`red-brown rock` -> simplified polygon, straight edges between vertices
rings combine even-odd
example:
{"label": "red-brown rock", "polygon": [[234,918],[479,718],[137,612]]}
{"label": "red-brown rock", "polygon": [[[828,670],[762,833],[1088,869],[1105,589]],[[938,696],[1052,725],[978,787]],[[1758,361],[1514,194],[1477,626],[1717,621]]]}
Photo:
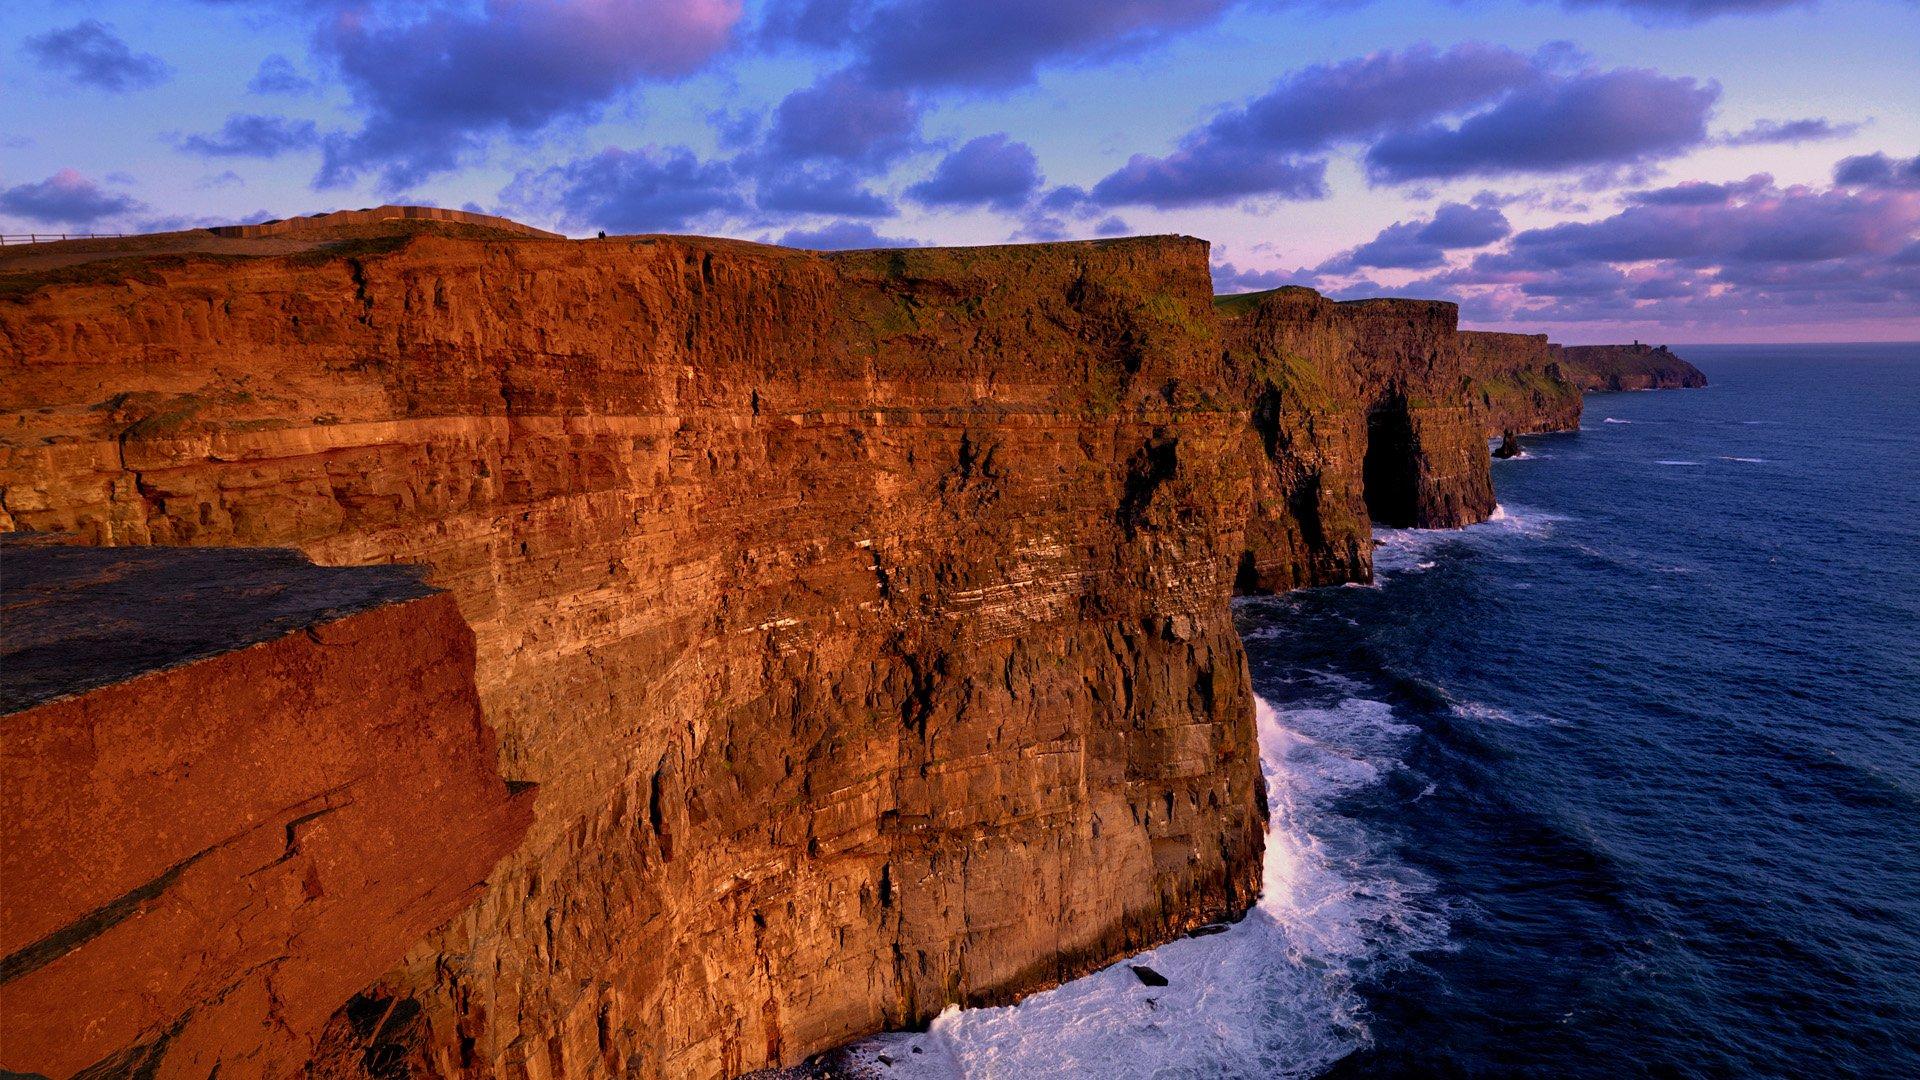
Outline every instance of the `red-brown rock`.
{"label": "red-brown rock", "polygon": [[455,598],[477,637],[477,683],[508,777],[542,784],[536,824],[465,915],[418,945],[366,1000],[406,1006],[406,1054],[423,1075],[713,1077],[791,1061],[864,1032],[926,1019],[948,1003],[1004,1001],[1247,907],[1258,886],[1262,807],[1248,677],[1227,604],[1242,543],[1247,406],[1231,394],[1212,315],[1205,244],[1175,237],[1021,248],[811,254],[732,242],[661,238],[548,242],[417,223],[380,235],[220,238],[0,258],[0,527],[58,530],[93,544],[293,545],[324,564],[419,562]]}
{"label": "red-brown rock", "polygon": [[318,569],[291,552],[64,549],[13,542],[2,545],[6,639],[0,655],[0,816],[7,830],[0,866],[0,1064],[10,1075],[191,1077],[287,1076],[304,1067],[330,1013],[475,899],[495,862],[516,845],[531,820],[532,790],[513,794],[494,771],[494,745],[472,681],[473,641],[450,596],[427,589],[402,568]]}

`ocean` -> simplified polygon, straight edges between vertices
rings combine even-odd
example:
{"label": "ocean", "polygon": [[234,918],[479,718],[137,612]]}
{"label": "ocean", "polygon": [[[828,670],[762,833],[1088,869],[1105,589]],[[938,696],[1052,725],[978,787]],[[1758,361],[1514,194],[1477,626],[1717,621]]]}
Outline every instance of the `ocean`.
{"label": "ocean", "polygon": [[[948,1011],[925,1032],[879,1036],[852,1053],[876,1075],[915,1077],[1920,1077],[1920,345],[1676,347],[1713,381],[1706,390],[1589,395],[1581,433],[1527,438],[1524,456],[1493,465],[1500,508],[1493,521],[1456,532],[1381,530],[1374,583],[1241,601],[1236,612],[1252,663],[1271,814],[1263,900],[1226,933],[1180,940],[1009,1008]],[[1146,986],[1132,966],[1164,974],[1168,986]]]}

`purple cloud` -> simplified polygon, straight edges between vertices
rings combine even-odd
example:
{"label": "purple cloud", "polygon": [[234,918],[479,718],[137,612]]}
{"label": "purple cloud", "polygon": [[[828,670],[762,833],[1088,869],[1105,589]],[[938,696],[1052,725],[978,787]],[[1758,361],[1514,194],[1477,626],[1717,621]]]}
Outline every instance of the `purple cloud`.
{"label": "purple cloud", "polygon": [[1693,266],[1764,262],[1802,263],[1861,256],[1887,256],[1910,240],[1920,221],[1920,197],[1906,192],[1856,192],[1792,188],[1757,192],[1735,201],[1707,204],[1636,204],[1599,221],[1566,223],[1516,234],[1511,243],[1511,264],[1518,267],[1557,268],[1600,262],[1676,261]]}
{"label": "purple cloud", "polygon": [[501,131],[531,133],[560,118],[590,116],[611,99],[645,79],[672,79],[693,73],[725,46],[740,15],[740,0],[492,0],[480,9],[437,9],[409,23],[378,21],[357,10],[344,11],[325,26],[316,40],[368,115],[362,131],[328,139],[319,185],[343,184],[365,170],[379,169],[383,186],[397,190],[454,167],[489,135]]}
{"label": "purple cloud", "polygon": [[1011,139],[1002,132],[973,139],[946,156],[930,178],[906,188],[909,197],[926,204],[948,206],[991,206],[1006,210],[1016,209],[1029,201],[1042,183],[1037,157],[1029,145]]}
{"label": "purple cloud", "polygon": [[860,217],[882,217],[891,215],[895,208],[889,200],[863,186],[863,177],[845,166],[833,164],[822,165],[810,163],[793,166],[782,163],[766,170],[757,182],[756,203],[763,211]]}
{"label": "purple cloud", "polygon": [[789,230],[778,239],[779,245],[814,250],[840,250],[921,246],[920,242],[912,239],[884,236],[877,233],[872,225],[865,223],[837,222],[817,228]]}
{"label": "purple cloud", "polygon": [[1572,9],[1586,9],[1604,7],[1618,8],[1646,23],[1689,23],[1702,21],[1723,15],[1765,13],[1811,4],[1814,0],[1561,0],[1563,6]]}
{"label": "purple cloud", "polygon": [[274,54],[264,59],[248,84],[249,92],[261,95],[292,95],[308,93],[318,88],[314,81],[302,75],[284,55]]}
{"label": "purple cloud", "polygon": [[1621,69],[1607,72],[1585,72],[1552,81],[1534,91],[1509,94],[1491,108],[1452,125],[1436,122],[1386,136],[1370,148],[1365,157],[1371,177],[1388,182],[1612,168],[1647,163],[1682,152],[1707,142],[1707,119],[1720,94],[1718,85],[1641,69]]}
{"label": "purple cloud", "polygon": [[25,183],[0,191],[0,212],[39,223],[83,226],[144,209],[144,204],[130,197],[109,192],[74,169],[66,168],[41,181]]}
{"label": "purple cloud", "polygon": [[217,133],[190,135],[180,140],[180,147],[188,152],[207,157],[235,157],[274,158],[284,153],[308,149],[318,145],[320,137],[313,121],[266,115],[236,114],[229,116]]}
{"label": "purple cloud", "polygon": [[1718,183],[1690,181],[1667,187],[1626,193],[1623,199],[1629,203],[1651,205],[1680,206],[1721,205],[1741,197],[1749,196],[1771,189],[1774,177],[1765,173],[1757,173],[1741,181]]}
{"label": "purple cloud", "polygon": [[1722,144],[1734,146],[1789,144],[1846,137],[1858,131],[1862,125],[1858,123],[1838,123],[1822,118],[1807,118],[1788,121],[1762,119],[1739,132],[1728,134],[1721,139]]}
{"label": "purple cloud", "polygon": [[1135,203],[1171,207],[1227,202],[1258,194],[1295,200],[1325,197],[1324,161],[1307,159],[1341,142],[1359,140],[1475,106],[1542,77],[1539,61],[1505,48],[1469,43],[1442,52],[1429,45],[1305,68],[1282,79],[1271,90],[1240,107],[1228,109],[1182,138],[1175,152],[1164,157],[1137,155],[1093,187],[1093,198],[1108,205]]}
{"label": "purple cloud", "polygon": [[1630,195],[1620,212],[1592,222],[1573,222],[1517,233],[1504,250],[1480,254],[1470,264],[1409,283],[1407,290],[1461,300],[1476,319],[1515,323],[1610,321],[1748,323],[1805,321],[1796,311],[1819,310],[1822,321],[1886,317],[1889,305],[1920,310],[1920,265],[1914,261],[1920,229],[1920,190],[1776,187],[1763,175],[1727,184],[1688,183]]}
{"label": "purple cloud", "polygon": [[850,72],[841,71],[824,76],[809,87],[789,94],[775,110],[766,146],[774,155],[793,160],[823,159],[873,166],[884,164],[912,148],[918,141],[920,109],[909,93],[898,88],[877,88]]}
{"label": "purple cloud", "polygon": [[168,65],[152,54],[136,53],[107,25],[97,20],[85,19],[71,27],[27,38],[24,48],[44,69],[59,73],[76,83],[114,92],[123,92],[151,87],[165,80],[169,73]]}
{"label": "purple cloud", "polygon": [[1398,222],[1383,229],[1374,239],[1330,260],[1319,268],[1319,273],[1350,273],[1361,268],[1429,269],[1445,265],[1448,250],[1482,247],[1508,236],[1513,231],[1505,215],[1496,207],[1448,203],[1439,207],[1431,220]]}
{"label": "purple cloud", "polygon": [[773,6],[762,30],[771,40],[792,40],[827,48],[852,48],[858,68],[879,86],[927,88],[1009,88],[1030,83],[1043,65],[1110,57],[1150,46],[1214,20],[1237,0],[847,0],[783,0]]}
{"label": "purple cloud", "polygon": [[1893,158],[1882,152],[1843,158],[1836,166],[1834,174],[1836,183],[1844,186],[1891,189],[1920,189],[1920,155],[1905,159]]}
{"label": "purple cloud", "polygon": [[543,216],[553,215],[570,227],[582,229],[604,228],[616,232],[684,231],[703,220],[746,209],[736,173],[728,163],[703,161],[685,147],[629,149],[612,148],[562,165],[520,173],[500,195],[506,203]]}

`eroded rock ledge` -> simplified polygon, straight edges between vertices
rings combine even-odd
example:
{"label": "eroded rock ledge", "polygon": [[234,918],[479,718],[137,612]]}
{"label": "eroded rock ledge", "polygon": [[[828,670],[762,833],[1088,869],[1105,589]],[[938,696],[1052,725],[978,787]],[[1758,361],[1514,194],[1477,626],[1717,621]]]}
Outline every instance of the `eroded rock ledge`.
{"label": "eroded rock ledge", "polygon": [[1213,301],[1204,242],[1176,237],[995,248],[818,253],[695,238],[542,239],[476,222],[378,218],[239,237],[198,233],[0,251],[0,525],[97,545],[288,546],[328,565],[417,563],[439,589],[450,638],[473,632],[475,686],[507,778],[540,787],[536,819],[471,905],[426,933],[335,1019],[311,1069],[330,1077],[366,1071],[364,1028],[375,1027],[417,1076],[715,1077],[786,1063],[877,1029],[923,1021],[948,1004],[1003,1002],[1248,907],[1259,885],[1263,806],[1246,663],[1228,613],[1231,594],[1366,578],[1374,519],[1394,526],[1457,527],[1492,511],[1486,437],[1492,407],[1453,305],[1405,299],[1336,303],[1299,288]]}
{"label": "eroded rock ledge", "polygon": [[74,548],[1,541],[0,644],[0,815],[8,832],[0,848],[0,1063],[10,1074],[191,1077],[295,1074],[312,1058],[331,1013],[478,897],[495,862],[518,843],[532,819],[532,790],[514,791],[495,774],[495,746],[472,682],[473,642],[451,599],[399,567],[319,569],[290,551]]}

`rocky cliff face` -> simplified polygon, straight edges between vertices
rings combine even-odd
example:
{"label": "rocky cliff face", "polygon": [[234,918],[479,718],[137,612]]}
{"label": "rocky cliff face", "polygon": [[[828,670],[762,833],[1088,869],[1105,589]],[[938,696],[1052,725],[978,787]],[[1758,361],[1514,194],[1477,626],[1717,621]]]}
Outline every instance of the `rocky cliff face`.
{"label": "rocky cliff face", "polygon": [[[479,698],[498,732],[503,775],[540,785],[537,819],[468,911],[418,945],[362,999],[406,1016],[404,1054],[424,1075],[713,1077],[789,1061],[862,1032],[922,1020],[949,1002],[1001,1001],[1247,906],[1258,884],[1262,804],[1247,673],[1226,604],[1243,550],[1247,406],[1230,394],[1200,241],[1164,238],[1030,248],[813,254],[712,240],[508,240],[423,226],[345,242],[226,239],[217,253],[124,251],[1,265],[0,528],[58,531],[91,544],[290,545],[326,564],[418,562],[473,626]],[[1375,368],[1337,392],[1366,394],[1379,430],[1326,432],[1323,470],[1412,450],[1377,481],[1382,515],[1408,523],[1447,523],[1483,512],[1485,447],[1464,403],[1428,384],[1452,361],[1450,313],[1396,304],[1311,320],[1312,362],[1333,364],[1337,342],[1406,338],[1412,375]]]}
{"label": "rocky cliff face", "polygon": [[1217,300],[1233,383],[1251,404],[1253,496],[1240,575],[1242,589],[1265,591],[1365,579],[1371,575],[1371,525],[1447,529],[1486,519],[1494,507],[1482,413],[1457,329],[1458,307],[1444,302],[1392,299],[1334,302],[1309,289],[1291,287]]}
{"label": "rocky cliff face", "polygon": [[532,820],[533,790],[511,791],[495,772],[495,747],[473,683],[473,640],[450,597],[425,588],[403,568],[318,569],[291,552],[64,548],[2,543],[0,701],[7,733],[0,750],[0,882],[0,1066],[15,1076],[288,1076],[305,1067],[340,1003],[395,965],[417,941],[470,906],[496,862],[517,844]]}
{"label": "rocky cliff face", "polygon": [[1704,387],[1708,384],[1705,375],[1698,369],[1663,346],[1656,347],[1637,343],[1628,345],[1567,346],[1563,348],[1562,364],[1565,375],[1584,391],[1609,391]]}
{"label": "rocky cliff face", "polygon": [[1486,436],[1495,439],[1509,433],[1520,434],[1578,430],[1582,408],[1581,389],[1564,375],[1561,347],[1550,343],[1546,335],[1464,331],[1458,334],[1484,410]]}

